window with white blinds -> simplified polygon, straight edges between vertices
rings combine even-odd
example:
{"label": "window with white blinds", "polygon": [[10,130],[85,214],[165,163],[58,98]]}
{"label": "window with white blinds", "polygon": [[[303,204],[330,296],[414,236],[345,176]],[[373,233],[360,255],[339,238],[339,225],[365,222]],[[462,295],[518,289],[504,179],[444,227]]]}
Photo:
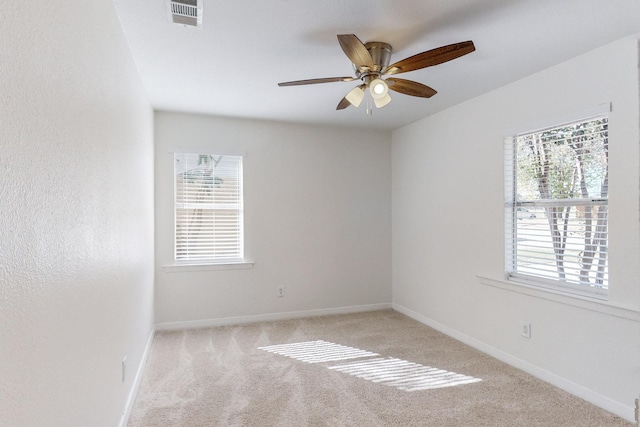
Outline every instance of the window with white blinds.
{"label": "window with white blinds", "polygon": [[241,261],[244,257],[242,160],[242,156],[215,155],[191,153],[174,153],[175,191],[175,261],[192,261],[208,263],[231,262]]}
{"label": "window with white blinds", "polygon": [[528,283],[597,296],[606,297],[608,286],[608,121],[606,114],[533,132],[514,135],[505,140],[506,271],[509,277],[522,280]]}

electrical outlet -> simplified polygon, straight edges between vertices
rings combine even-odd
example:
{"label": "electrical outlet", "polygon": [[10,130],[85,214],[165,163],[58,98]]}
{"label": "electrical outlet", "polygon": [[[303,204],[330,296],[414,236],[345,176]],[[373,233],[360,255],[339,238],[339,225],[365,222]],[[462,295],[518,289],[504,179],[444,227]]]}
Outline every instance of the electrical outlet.
{"label": "electrical outlet", "polygon": [[521,321],[521,335],[525,338],[530,339],[531,337],[531,322],[525,321]]}
{"label": "electrical outlet", "polygon": [[123,382],[125,382],[126,374],[126,365],[127,357],[125,356],[122,361],[121,371],[122,381]]}
{"label": "electrical outlet", "polygon": [[278,297],[284,297],[285,293],[285,287],[282,285],[278,287]]}

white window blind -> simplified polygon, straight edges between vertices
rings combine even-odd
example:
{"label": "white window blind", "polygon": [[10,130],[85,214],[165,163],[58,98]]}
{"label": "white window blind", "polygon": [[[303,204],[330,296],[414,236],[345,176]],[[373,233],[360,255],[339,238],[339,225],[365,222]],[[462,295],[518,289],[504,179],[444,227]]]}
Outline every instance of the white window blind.
{"label": "white window blind", "polygon": [[176,261],[227,262],[241,261],[244,257],[243,238],[243,209],[242,156],[235,156],[187,153],[174,153],[175,191],[175,257]]}
{"label": "white window blind", "polygon": [[544,286],[553,286],[588,294],[605,295],[608,288],[608,121],[606,114],[537,131],[515,135],[505,140],[505,156],[506,268],[508,276]]}

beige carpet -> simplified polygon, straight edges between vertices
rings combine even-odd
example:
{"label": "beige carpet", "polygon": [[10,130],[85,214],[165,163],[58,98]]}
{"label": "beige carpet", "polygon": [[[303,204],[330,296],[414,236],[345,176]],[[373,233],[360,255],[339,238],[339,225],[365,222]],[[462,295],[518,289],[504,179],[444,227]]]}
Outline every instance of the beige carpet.
{"label": "beige carpet", "polygon": [[632,424],[458,342],[397,312],[388,310],[375,312],[173,332],[160,332],[156,335],[129,423],[129,427],[176,426],[510,426],[628,426]]}

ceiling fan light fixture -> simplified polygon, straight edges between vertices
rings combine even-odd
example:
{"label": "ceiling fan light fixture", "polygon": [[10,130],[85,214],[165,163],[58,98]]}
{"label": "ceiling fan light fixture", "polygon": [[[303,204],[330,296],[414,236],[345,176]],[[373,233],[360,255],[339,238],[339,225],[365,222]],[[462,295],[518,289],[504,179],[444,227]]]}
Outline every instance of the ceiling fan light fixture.
{"label": "ceiling fan light fixture", "polygon": [[388,86],[384,80],[377,78],[370,82],[369,86],[370,92],[374,100],[379,99],[383,99],[388,96]]}
{"label": "ceiling fan light fixture", "polygon": [[345,97],[354,107],[359,107],[364,97],[364,89],[359,86],[351,90]]}
{"label": "ceiling fan light fixture", "polygon": [[385,106],[391,102],[391,98],[389,94],[388,93],[383,96],[378,98],[374,97],[374,101],[375,105],[377,108],[381,108]]}

